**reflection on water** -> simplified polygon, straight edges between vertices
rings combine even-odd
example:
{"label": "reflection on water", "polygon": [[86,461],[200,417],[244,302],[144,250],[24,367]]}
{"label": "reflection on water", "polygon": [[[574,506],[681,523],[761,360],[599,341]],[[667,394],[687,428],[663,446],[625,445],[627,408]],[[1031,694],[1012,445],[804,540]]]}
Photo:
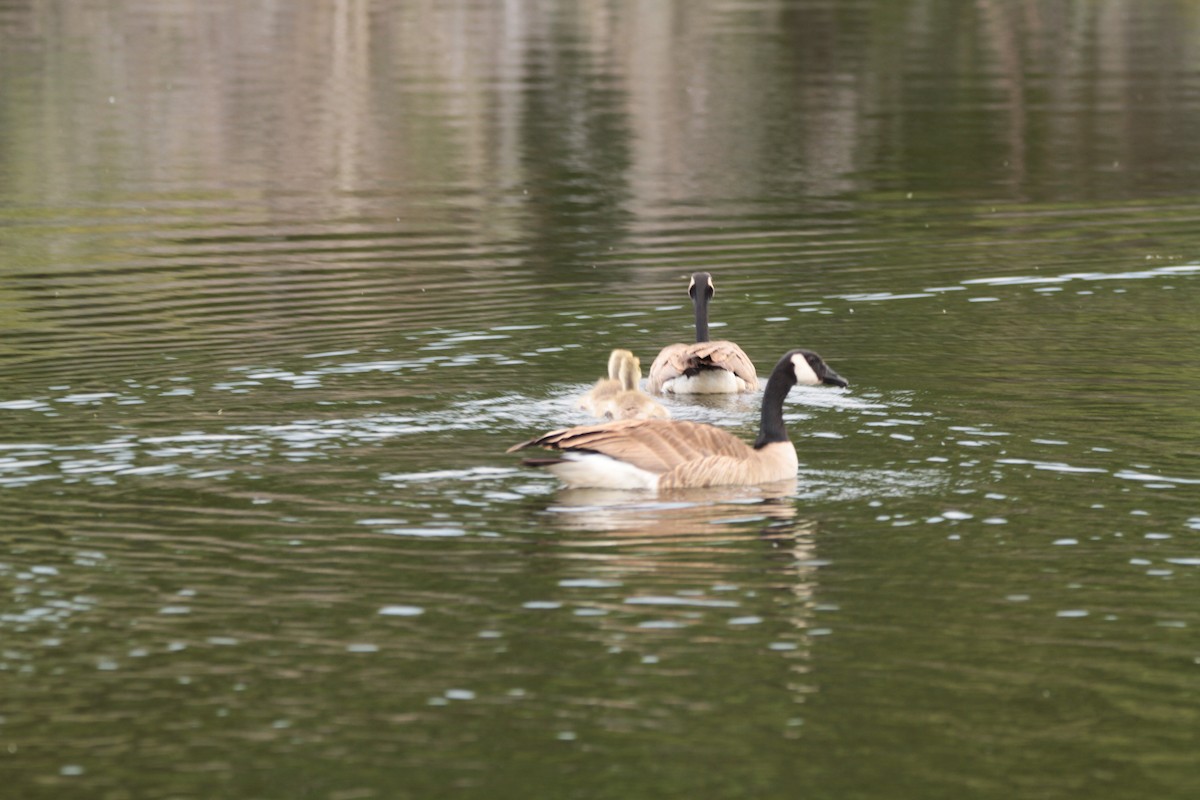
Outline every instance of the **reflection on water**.
{"label": "reflection on water", "polygon": [[752,506],[754,520],[792,520],[795,515],[795,506],[788,501],[797,493],[797,481],[791,480],[750,487],[713,487],[702,490],[673,490],[653,494],[628,490],[592,489],[564,489],[556,493],[554,505],[548,510],[555,515],[555,523],[566,529],[609,531],[653,530],[655,535],[672,536],[695,534],[701,521],[709,518],[714,506],[731,510],[739,506]]}
{"label": "reflection on water", "polygon": [[[0,684],[0,769],[22,798],[239,797],[629,796],[771,797],[808,791],[832,797],[1194,797],[1200,511],[1196,503],[1200,169],[1199,19],[1186,4],[1041,0],[1025,4],[742,2],[568,4],[341,0],[328,4],[0,2]],[[856,379],[850,392],[794,389],[784,410],[802,465],[794,485],[653,496],[568,492],[504,451],[540,431],[590,421],[573,405],[614,346],[647,357],[691,332],[678,287],[695,269],[711,270],[722,289],[719,328],[760,364],[807,346]],[[753,436],[760,398],[663,399],[674,416]]]}
{"label": "reflection on water", "polygon": [[[707,613],[723,615],[730,626],[758,625],[765,619],[752,611],[758,591],[745,592],[738,584],[739,562],[729,558],[731,548],[757,547],[771,561],[772,583],[784,586],[798,598],[797,614],[811,604],[817,565],[813,536],[815,523],[797,518],[794,480],[752,488],[674,492],[651,499],[645,493],[579,489],[560,491],[543,514],[551,516],[553,527],[566,535],[558,540],[556,557],[569,563],[573,577],[558,581],[562,587],[615,590],[625,597],[621,602],[612,597],[575,608],[576,615],[605,616],[615,609],[629,613],[631,606],[646,606],[654,618],[637,622],[638,629],[677,629],[698,624]],[[795,642],[774,643],[775,650],[795,650]],[[808,626],[803,618],[791,619],[799,634]]]}

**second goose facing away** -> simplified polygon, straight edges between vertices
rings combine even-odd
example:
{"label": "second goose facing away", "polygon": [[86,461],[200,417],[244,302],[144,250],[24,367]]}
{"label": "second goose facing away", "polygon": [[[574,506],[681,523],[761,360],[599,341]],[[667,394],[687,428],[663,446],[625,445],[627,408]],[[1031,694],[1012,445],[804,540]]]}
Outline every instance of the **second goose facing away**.
{"label": "second goose facing away", "polygon": [[708,272],[698,272],[692,275],[688,290],[693,302],[695,315],[695,344],[669,344],[657,356],[650,369],[648,385],[650,391],[656,393],[738,393],[758,390],[758,380],[754,366],[743,350],[733,342],[721,340],[710,342],[708,328],[708,304],[715,292],[711,276]]}
{"label": "second goose facing away", "polygon": [[639,389],[641,373],[639,360],[628,350],[616,349],[611,352],[608,365],[608,378],[599,380],[590,392],[580,399],[579,407],[600,418],[612,420],[658,418],[669,418],[670,414],[665,408]]}
{"label": "second goose facing away", "polygon": [[508,453],[535,446],[555,452],[551,457],[524,459],[526,465],[547,468],[570,487],[655,490],[715,486],[753,485],[794,478],[798,467],[797,455],[783,422],[783,402],[791,387],[797,384],[845,386],[849,385],[814,352],[798,349],[786,353],[772,371],[763,396],[759,434],[753,446],[714,426],[684,421],[662,420],[629,420],[558,430],[511,447]]}

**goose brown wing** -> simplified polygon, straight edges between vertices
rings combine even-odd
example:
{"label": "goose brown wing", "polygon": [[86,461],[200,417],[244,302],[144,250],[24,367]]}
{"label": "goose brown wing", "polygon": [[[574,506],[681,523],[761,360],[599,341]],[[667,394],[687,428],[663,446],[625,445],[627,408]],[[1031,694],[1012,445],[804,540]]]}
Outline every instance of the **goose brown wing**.
{"label": "goose brown wing", "polygon": [[757,373],[751,361],[744,351],[736,344],[730,341],[719,340],[696,344],[691,346],[691,353],[693,357],[703,362],[728,370],[746,382],[750,390],[756,390],[758,386]]}
{"label": "goose brown wing", "polygon": [[647,389],[653,393],[660,393],[664,384],[668,381],[682,375],[690,363],[687,352],[691,345],[681,344],[673,344],[662,348],[649,369]]}
{"label": "goose brown wing", "polygon": [[661,392],[663,385],[670,380],[684,374],[689,370],[694,371],[704,366],[728,370],[745,382],[750,390],[758,389],[757,372],[749,358],[739,346],[730,341],[719,340],[690,344],[676,344],[667,346],[659,353],[651,367],[648,387],[651,392]]}
{"label": "goose brown wing", "polygon": [[624,421],[559,430],[510,448],[509,452],[531,446],[555,450],[570,450],[596,452],[657,474],[664,473],[690,461],[716,456],[744,459],[754,453],[751,448],[732,434],[709,425],[680,421],[652,419]]}

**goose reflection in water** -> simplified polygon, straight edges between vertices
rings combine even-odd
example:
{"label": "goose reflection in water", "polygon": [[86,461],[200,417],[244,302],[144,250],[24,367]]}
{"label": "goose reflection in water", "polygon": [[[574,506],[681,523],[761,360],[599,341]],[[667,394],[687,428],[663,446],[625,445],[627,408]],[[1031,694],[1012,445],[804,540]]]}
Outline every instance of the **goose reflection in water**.
{"label": "goose reflection in water", "polygon": [[580,488],[559,490],[554,496],[554,502],[546,511],[553,514],[555,527],[565,530],[612,531],[627,543],[626,535],[644,534],[656,541],[680,537],[685,541],[695,541],[697,537],[718,531],[723,538],[730,532],[722,526],[731,522],[748,522],[760,518],[765,521],[793,521],[796,516],[795,496],[798,487],[796,478],[749,487],[714,487],[665,491],[649,497],[642,491]]}
{"label": "goose reflection in water", "polygon": [[542,555],[560,563],[557,599],[581,617],[596,617],[592,634],[611,651],[631,651],[652,660],[668,656],[686,661],[701,657],[696,643],[724,641],[756,651],[777,650],[791,662],[787,670],[794,674],[808,673],[818,568],[815,553],[816,521],[798,515],[795,479],[752,487],[671,491],[651,499],[641,492],[602,490],[561,490],[538,516],[562,535],[549,539]]}

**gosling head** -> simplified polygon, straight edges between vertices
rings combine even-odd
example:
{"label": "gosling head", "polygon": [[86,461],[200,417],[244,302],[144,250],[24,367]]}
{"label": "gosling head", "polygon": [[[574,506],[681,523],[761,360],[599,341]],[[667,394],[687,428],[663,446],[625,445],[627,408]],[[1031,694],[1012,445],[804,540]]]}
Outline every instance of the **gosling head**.
{"label": "gosling head", "polygon": [[641,378],[640,360],[634,356],[630,355],[628,359],[623,360],[620,366],[619,377],[622,389],[626,391],[636,391],[639,386]]}
{"label": "gosling head", "polygon": [[622,378],[622,372],[628,362],[633,362],[638,365],[639,373],[640,378],[640,365],[636,357],[629,350],[621,349],[615,349],[611,351],[607,369],[609,379],[620,381]]}

